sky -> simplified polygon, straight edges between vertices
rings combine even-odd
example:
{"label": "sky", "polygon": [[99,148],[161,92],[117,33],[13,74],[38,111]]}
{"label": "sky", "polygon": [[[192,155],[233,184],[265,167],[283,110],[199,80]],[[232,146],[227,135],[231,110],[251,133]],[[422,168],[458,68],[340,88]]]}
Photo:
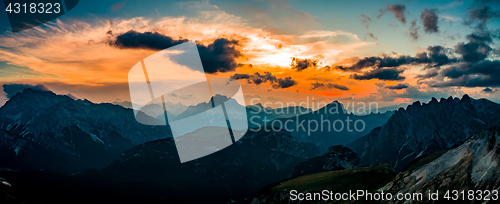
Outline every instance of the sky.
{"label": "sky", "polygon": [[[307,1],[303,0],[203,1],[99,1],[83,0],[68,13],[46,24],[15,33],[11,31],[6,12],[0,12],[0,84],[4,85],[5,93],[0,93],[0,105],[4,103],[17,87],[44,87],[57,93],[97,102],[131,101],[128,86],[128,74],[132,67],[145,58],[164,49],[189,41],[195,42],[208,78],[231,78],[240,81],[247,104],[261,102],[275,108],[279,102],[330,102],[336,100],[344,103],[353,102],[378,102],[381,107],[412,103],[417,100],[426,102],[433,98],[461,97],[465,93],[474,98],[486,98],[500,103],[500,79],[499,43],[500,29],[500,2],[488,0],[463,1],[459,0],[439,1]],[[0,9],[6,10],[1,3]]]}

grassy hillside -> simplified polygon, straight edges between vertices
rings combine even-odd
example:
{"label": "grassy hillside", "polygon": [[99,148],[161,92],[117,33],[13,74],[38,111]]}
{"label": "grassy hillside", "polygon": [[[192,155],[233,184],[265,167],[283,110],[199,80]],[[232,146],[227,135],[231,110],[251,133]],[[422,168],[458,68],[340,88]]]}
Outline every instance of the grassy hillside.
{"label": "grassy hillside", "polygon": [[[267,187],[261,190],[254,200],[252,200],[252,204],[261,203],[289,203],[290,190],[295,190],[301,193],[311,193],[320,192],[324,190],[328,190],[337,193],[341,193],[359,190],[368,190],[369,192],[373,192],[393,180],[398,173],[385,164],[369,167],[365,167],[343,170],[326,172],[302,176],[286,180]],[[302,203],[323,203],[323,201],[305,201]],[[325,203],[331,202],[330,200]]]}

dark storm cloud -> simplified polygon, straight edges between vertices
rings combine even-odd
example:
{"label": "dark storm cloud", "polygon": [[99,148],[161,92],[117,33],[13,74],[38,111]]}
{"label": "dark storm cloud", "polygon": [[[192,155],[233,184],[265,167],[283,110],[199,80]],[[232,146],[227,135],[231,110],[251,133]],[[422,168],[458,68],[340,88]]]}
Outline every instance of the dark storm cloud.
{"label": "dark storm cloud", "polygon": [[219,38],[221,39],[216,39],[213,43],[206,46],[197,44],[198,51],[204,68],[205,72],[210,73],[221,72],[234,71],[238,67],[238,63],[236,63],[235,58],[242,56],[241,52],[234,47],[239,43],[235,40],[230,40],[223,38]]}
{"label": "dark storm cloud", "polygon": [[399,84],[391,86],[389,85],[390,86],[386,86],[384,87],[390,89],[395,90],[399,90],[404,89],[409,87],[409,84],[404,83],[403,85],[403,83],[399,83]]}
{"label": "dark storm cloud", "polygon": [[394,67],[398,67],[402,65],[414,63],[417,59],[409,56],[404,55],[402,56],[395,57],[383,56],[382,57],[376,56],[366,57],[359,60],[353,65],[348,67],[340,66],[336,68],[345,71],[359,71],[365,68],[372,67],[377,68]]}
{"label": "dark storm cloud", "polygon": [[311,83],[312,87],[311,90],[323,88],[325,87],[324,83],[321,83],[317,81],[315,83]]}
{"label": "dark storm cloud", "polygon": [[[356,74],[352,75],[352,78],[360,80],[378,79],[383,80],[402,80],[405,78],[400,74],[405,70],[398,68],[403,65],[410,65],[427,64],[427,67],[434,68],[447,64],[455,63],[457,60],[448,56],[451,50],[440,46],[429,46],[426,52],[419,53],[414,57],[404,55],[395,57],[385,56],[380,57],[378,56],[366,57],[358,60],[356,63],[351,66],[346,67],[342,66],[337,66],[336,68],[343,71],[359,72]],[[373,68],[367,72],[361,72],[366,68]],[[418,76],[421,77],[432,77],[429,75],[427,76]],[[433,76],[438,75],[435,72]]]}
{"label": "dark storm cloud", "polygon": [[367,36],[373,39],[374,40],[378,40],[378,38],[372,33],[367,33]]}
{"label": "dark storm cloud", "polygon": [[325,84],[317,81],[315,83],[311,83],[312,87],[311,90],[318,89],[336,89],[345,91],[350,90],[349,88],[343,85],[341,85],[333,83],[329,83]]}
{"label": "dark storm cloud", "polygon": [[296,57],[292,58],[291,67],[292,68],[298,70],[296,71],[301,71],[308,68],[317,68],[317,66],[318,62],[315,60],[307,59],[303,59],[295,58]]}
{"label": "dark storm cloud", "polygon": [[282,78],[278,78],[270,73],[271,72],[264,72],[264,74],[261,74],[257,72],[252,75],[246,74],[241,74],[237,73],[231,76],[230,78],[237,80],[242,79],[247,79],[248,84],[253,84],[260,85],[260,84],[269,82],[275,90],[276,89],[283,88],[287,88],[293,86],[297,84],[297,82],[290,77]]}
{"label": "dark storm cloud", "polygon": [[[205,72],[210,73],[233,71],[238,67],[238,63],[236,63],[235,58],[242,56],[241,52],[235,48],[239,43],[238,41],[221,38],[216,40],[211,44],[207,45],[197,44],[197,47]],[[118,35],[107,43],[113,46],[125,49],[140,49],[161,50],[189,41],[185,39],[176,40],[168,36],[155,32],[145,32],[143,33],[131,30],[129,31]],[[184,59],[182,59],[177,62],[182,64]],[[113,35],[112,32],[108,32],[108,35]]]}
{"label": "dark storm cloud", "polygon": [[371,18],[363,14],[360,15],[360,20],[363,25],[365,25],[366,29],[368,29],[369,25],[372,21]]}
{"label": "dark storm cloud", "polygon": [[[358,60],[351,66],[336,66],[335,69],[336,69],[348,72],[357,72],[357,75],[353,75],[352,78],[361,80],[377,78],[383,80],[401,80],[405,78],[399,75],[405,70],[400,68],[402,65],[415,65],[424,64],[426,65],[425,69],[438,69],[443,65],[453,64],[458,62],[457,58],[451,57],[453,50],[442,46],[427,46],[427,51],[419,53],[414,57],[406,55],[402,55],[394,57],[386,55],[382,56],[374,56],[362,58]],[[437,71],[434,71],[435,73],[417,76],[417,78],[429,78],[437,75]],[[372,69],[368,72],[364,72],[362,71],[368,68]]]}
{"label": "dark storm cloud", "polygon": [[[161,50],[189,41],[184,39],[176,40],[168,36],[166,36],[157,32],[145,32],[143,33],[132,30],[128,31],[128,32],[118,35],[115,40],[110,41],[109,44],[120,48],[129,48],[142,49]],[[108,34],[112,34],[109,31]]]}
{"label": "dark storm cloud", "polygon": [[276,83],[273,83],[272,86],[275,89],[283,88],[287,88],[293,86],[297,84],[297,82],[290,77],[284,77],[286,78],[281,78],[277,79]]}
{"label": "dark storm cloud", "polygon": [[231,78],[236,80],[243,79],[249,79],[250,77],[250,75],[248,74],[241,74],[237,73],[233,75],[229,78]]}
{"label": "dark storm cloud", "polygon": [[500,61],[497,60],[493,61],[487,60],[483,60],[476,63],[462,63],[456,66],[451,67],[443,70],[440,74],[442,76],[448,78],[448,80],[441,82],[434,81],[428,82],[431,86],[436,87],[460,86],[471,87],[496,87],[500,86],[500,80],[498,80],[500,77]]}
{"label": "dark storm cloud", "polygon": [[443,80],[427,80],[426,83],[434,87],[448,87],[453,86],[476,87],[493,87],[500,86],[500,61],[496,60],[488,60],[489,57],[497,51],[491,47],[494,38],[498,38],[498,31],[491,31],[486,27],[486,23],[492,19],[500,18],[500,12],[490,7],[493,1],[485,0],[475,0],[473,6],[468,8],[468,12],[464,22],[474,28],[474,32],[466,36],[467,42],[459,42],[454,48],[454,52],[462,56],[455,65],[441,70],[439,73],[435,72],[427,78],[436,77]]}
{"label": "dark storm cloud", "polygon": [[500,61],[497,60],[493,61],[487,60],[483,60],[483,61],[476,63],[464,63],[445,69],[440,73],[444,75],[445,76],[451,78],[456,78],[460,77],[464,75],[472,75],[472,74],[486,75],[493,76],[491,75],[500,76]]}
{"label": "dark storm cloud", "polygon": [[16,94],[21,92],[26,89],[29,89],[41,91],[51,91],[48,87],[42,84],[33,85],[31,84],[4,84],[3,86],[3,90],[6,94],[6,98],[10,98]]}
{"label": "dark storm cloud", "polygon": [[394,17],[402,23],[405,24],[406,22],[405,11],[406,13],[406,8],[404,4],[395,4],[391,5],[387,5],[386,9],[384,10],[387,11],[391,12],[396,16]]}
{"label": "dark storm cloud", "polygon": [[449,56],[453,51],[452,49],[447,48],[437,45],[439,46],[428,46],[427,48],[427,52],[422,52],[417,54],[416,56],[418,60],[415,62],[420,63],[431,63],[434,65],[431,67],[437,67],[451,63],[456,62],[458,60]]}
{"label": "dark storm cloud", "polygon": [[391,68],[384,68],[382,69],[378,69],[370,70],[370,71],[359,74],[355,74],[351,75],[351,78],[359,80],[369,80],[374,79],[385,80],[389,80],[398,81],[406,79],[405,78],[405,77],[400,75],[405,71],[403,69]]}
{"label": "dark storm cloud", "polygon": [[116,4],[112,6],[112,9],[115,11],[119,11],[125,4],[126,3],[119,3],[121,4]]}
{"label": "dark storm cloud", "polygon": [[377,15],[377,19],[379,19],[383,16],[385,12],[384,9],[380,9],[378,10],[379,14]]}
{"label": "dark storm cloud", "polygon": [[[456,62],[455,65],[441,70],[440,73],[436,70],[427,74],[433,74],[424,76],[420,75],[416,78],[426,79],[430,80],[424,82],[434,87],[462,86],[467,87],[477,87],[500,86],[500,80],[497,79],[500,77],[500,61],[496,60],[488,60],[488,57],[496,51],[490,46],[493,42],[493,38],[498,38],[498,33],[487,30],[484,26],[482,29],[477,29],[472,33],[466,36],[468,43],[460,42],[455,47],[454,52],[462,57],[458,59],[449,59]],[[430,79],[430,78],[437,77],[441,80]]]}
{"label": "dark storm cloud", "polygon": [[434,9],[428,10],[430,9],[425,8],[421,13],[420,18],[423,23],[424,28],[425,32],[430,33],[435,33],[439,31],[438,24],[438,17]]}
{"label": "dark storm cloud", "polygon": [[483,92],[488,93],[493,93],[497,91],[496,89],[494,90],[490,88],[486,88],[482,90]]}
{"label": "dark storm cloud", "polygon": [[250,83],[254,83],[254,84],[258,85],[262,83],[265,83],[269,81],[269,82],[274,83],[277,81],[277,78],[269,72],[264,72],[264,74],[256,73],[250,77]]}
{"label": "dark storm cloud", "polygon": [[[492,8],[493,1],[488,0],[476,0],[473,6],[469,8],[465,22],[474,28],[474,32],[466,36],[467,41],[458,43],[452,48],[448,48],[441,46],[429,46],[425,52],[417,53],[415,57],[405,55],[394,57],[388,55],[367,57],[359,59],[352,66],[337,66],[333,68],[348,72],[354,72],[351,78],[362,80],[376,79],[385,80],[401,80],[405,78],[400,74],[405,70],[400,66],[409,65],[414,65],[425,64],[424,70],[428,70],[427,72],[416,76],[418,83],[425,83],[433,87],[446,87],[453,86],[476,87],[500,87],[500,61],[488,59],[489,57],[500,54],[500,50],[492,47],[494,41],[500,37],[500,30],[490,30],[486,27],[486,23],[494,19],[500,18],[500,12]],[[425,9],[420,16],[424,26],[425,32],[439,32],[438,22],[438,18],[434,10]],[[411,39],[416,40],[419,38],[418,28],[415,20],[411,22],[408,33]],[[380,10],[379,18],[385,11],[402,11],[402,9],[391,9],[394,7],[389,5],[387,10]],[[444,68],[441,68],[445,65],[451,65]]]}
{"label": "dark storm cloud", "polygon": [[495,1],[487,0],[477,0],[475,1],[474,2],[474,6],[470,7],[468,10],[468,12],[464,22],[467,25],[476,25],[476,27],[480,29],[484,29],[487,21],[498,18],[500,17],[500,11],[494,9],[489,5]]}
{"label": "dark storm cloud", "polygon": [[497,10],[495,10],[489,6],[485,5],[482,5],[477,7],[473,7],[469,10],[468,17],[469,19],[473,20],[477,20],[483,22],[485,22],[491,19],[495,18],[499,18],[500,14]]}
{"label": "dark storm cloud", "polygon": [[475,43],[473,42],[465,43],[461,42],[463,43],[458,43],[455,47],[456,53],[462,55],[464,61],[471,62],[477,62],[484,59],[488,56],[488,53],[492,51],[491,47],[490,47],[484,43]]}
{"label": "dark storm cloud", "polygon": [[[467,62],[477,62],[486,59],[493,50],[490,46],[492,42],[492,34],[490,31],[477,31],[473,33],[466,36],[469,42],[465,43],[461,42],[456,45],[455,48],[456,53],[462,55],[463,60]],[[496,38],[496,34],[493,34]]]}
{"label": "dark storm cloud", "polygon": [[354,64],[351,66],[343,67],[345,66],[338,66],[335,68],[345,71],[359,71],[365,68],[373,67],[374,68],[399,67],[399,66],[413,64],[413,65],[420,64],[429,64],[435,66],[439,66],[451,63],[457,60],[448,56],[451,50],[440,46],[430,46],[427,48],[427,52],[423,52],[419,53],[414,57],[403,55],[395,57],[385,56],[375,56],[367,57],[360,59]]}
{"label": "dark storm cloud", "polygon": [[493,38],[499,38],[500,33],[498,29],[496,32],[488,31],[477,31],[470,34],[465,37],[471,42],[478,42],[491,43],[493,42]]}
{"label": "dark storm cloud", "polygon": [[416,20],[414,20],[413,22],[412,20],[409,30],[408,34],[410,38],[410,39],[414,41],[419,39],[418,29],[419,31],[420,27],[418,26],[416,26]]}

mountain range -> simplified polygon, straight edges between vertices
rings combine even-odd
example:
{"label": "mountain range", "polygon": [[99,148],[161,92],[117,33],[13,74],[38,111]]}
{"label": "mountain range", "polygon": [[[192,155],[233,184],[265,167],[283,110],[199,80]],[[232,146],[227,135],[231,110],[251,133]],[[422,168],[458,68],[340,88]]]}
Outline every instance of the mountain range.
{"label": "mountain range", "polygon": [[[324,153],[330,146],[339,145],[346,145],[367,134],[374,128],[382,125],[386,123],[389,117],[385,114],[377,113],[371,113],[366,115],[359,116],[352,113],[348,113],[342,104],[337,101],[334,101],[319,109],[308,113],[288,118],[277,118],[278,124],[273,121],[269,122],[268,126],[273,126],[273,123],[281,125],[287,130],[291,130],[292,135],[302,142],[314,143]],[[304,126],[304,128],[298,127],[301,122]],[[311,126],[308,126],[310,122]]]}
{"label": "mountain range", "polygon": [[406,167],[409,163],[420,156],[447,149],[461,144],[465,141],[472,135],[482,130],[493,123],[498,121],[500,117],[500,105],[485,99],[473,100],[468,95],[464,95],[461,99],[449,97],[447,100],[443,98],[439,101],[434,98],[428,103],[415,102],[407,107],[406,109],[402,108],[395,112],[383,126],[375,128],[367,135],[353,142],[347,146],[356,152],[361,157],[361,165],[374,165],[383,163],[387,163],[397,170],[401,170]]}
{"label": "mountain range", "polygon": [[[21,93],[12,96],[8,102],[0,108],[0,151],[2,155],[0,162],[2,166],[17,169],[27,168],[32,169],[40,169],[60,173],[75,173],[90,168],[101,168],[109,164],[120,156],[122,152],[136,145],[155,140],[170,137],[170,131],[168,126],[147,126],[136,122],[132,111],[117,105],[107,104],[95,104],[86,100],[75,100],[67,96],[55,94],[51,92],[26,89]],[[138,113],[145,120],[151,120],[154,124],[155,119],[144,114]]]}
{"label": "mountain range", "polygon": [[[434,203],[498,203],[498,198],[494,192],[500,190],[500,172],[498,166],[500,162],[500,123],[493,123],[485,129],[473,135],[462,144],[452,148],[421,156],[412,162],[401,172],[394,171],[389,165],[384,164],[368,167],[363,167],[316,173],[290,178],[265,187],[252,199],[251,204],[268,203],[290,203],[290,190],[296,190],[302,193],[320,193],[325,189],[338,193],[347,193],[351,190],[363,189],[371,193],[390,193],[394,196],[399,193],[413,195],[422,194],[421,200],[413,200],[409,199],[401,200],[391,200],[377,201],[364,199],[352,201],[347,203],[393,203],[399,204]],[[433,201],[429,199],[428,192],[438,192],[440,199]],[[346,203],[345,201],[304,201],[304,203]],[[453,190],[457,190],[458,196],[454,199]],[[461,194],[464,190],[466,199],[462,199]],[[472,191],[473,199],[467,198]],[[447,192],[449,193],[446,199]]]}
{"label": "mountain range", "polygon": [[[178,115],[185,111],[188,107],[180,102],[179,102],[175,104],[167,100],[164,104],[165,104],[165,108],[166,110],[174,115]],[[133,106],[131,102],[125,101],[115,101],[110,104],[119,105],[125,108],[132,109],[133,109]],[[152,107],[148,109],[154,110],[158,110],[159,109],[154,107],[156,106],[160,106],[162,110],[163,108],[163,104],[154,103],[150,103],[152,104],[147,104],[147,106],[152,106]],[[161,114],[164,114],[161,112],[157,113],[153,111],[149,111],[156,114],[150,115],[152,117],[157,117]]]}
{"label": "mountain range", "polygon": [[[111,203],[145,202],[150,203],[182,202],[193,203],[205,202],[212,203],[288,203],[288,193],[290,189],[312,192],[323,189],[335,190],[341,192],[351,189],[366,189],[370,191],[414,192],[420,189],[438,189],[463,187],[467,189],[498,189],[500,180],[498,176],[498,133],[500,126],[500,105],[485,99],[473,99],[466,95],[461,98],[433,99],[427,103],[416,102],[391,114],[372,114],[359,116],[346,112],[341,103],[333,102],[315,111],[293,107],[283,108],[291,111],[284,114],[276,111],[264,112],[261,105],[246,106],[247,116],[266,116],[274,119],[254,126],[236,143],[204,157],[183,163],[179,162],[178,143],[190,140],[190,135],[201,135],[215,147],[221,138],[211,134],[217,126],[195,130],[185,135],[173,138],[169,126],[148,126],[136,122],[133,110],[107,103],[95,104],[86,100],[77,100],[50,92],[27,89],[11,97],[0,111],[0,202],[13,203]],[[295,122],[324,119],[345,121],[349,117],[352,121],[365,120],[367,131],[358,133],[322,131],[307,135],[307,131],[263,130],[260,125],[271,125],[273,121],[291,120]],[[212,108],[208,102],[189,107],[177,116],[188,117]],[[140,111],[137,116],[154,124],[158,120]],[[193,151],[205,148],[209,146],[192,146]],[[329,112],[332,107],[340,107],[339,112]],[[232,100],[222,96],[215,96],[221,101]],[[295,129],[291,122],[287,129]],[[225,108],[232,111],[231,105]]]}
{"label": "mountain range", "polygon": [[[4,156],[0,160],[1,166],[17,169],[40,169],[60,173],[77,173],[89,168],[101,168],[109,164],[120,156],[125,150],[137,145],[154,140],[171,137],[169,126],[160,126],[161,122],[139,110],[137,117],[142,121],[152,121],[148,124],[158,124],[158,126],[145,125],[138,123],[132,110],[119,105],[115,105],[107,103],[96,104],[86,100],[76,100],[65,95],[58,95],[48,91],[26,89],[11,97],[7,103],[0,108],[0,151]],[[188,107],[177,117],[181,118],[190,116],[210,109],[212,105],[208,102]],[[234,106],[241,106],[237,103],[230,103],[225,108],[231,113],[236,111]],[[226,126],[225,119],[221,118],[217,124],[213,126]],[[217,101],[228,101],[228,97],[216,95]],[[276,113],[269,114],[261,112],[272,118],[279,117]],[[161,106],[158,104],[149,104],[149,106]],[[182,103],[172,105],[182,107]],[[163,114],[156,117],[164,117]]]}

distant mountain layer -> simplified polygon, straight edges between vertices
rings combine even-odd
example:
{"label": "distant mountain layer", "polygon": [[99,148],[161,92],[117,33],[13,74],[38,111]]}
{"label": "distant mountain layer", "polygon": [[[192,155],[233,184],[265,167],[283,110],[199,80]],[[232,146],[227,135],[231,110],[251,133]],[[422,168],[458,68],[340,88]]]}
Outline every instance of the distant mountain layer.
{"label": "distant mountain layer", "polygon": [[[222,95],[217,94],[210,99],[210,101],[203,102],[186,108],[182,113],[175,116],[175,118],[169,118],[170,121],[174,120],[178,120],[192,116],[197,115],[201,116],[200,113],[207,113],[207,111],[212,109],[214,105],[217,106],[224,102],[227,113],[233,116],[233,123],[242,123],[246,120],[249,127],[253,128],[260,127],[272,120],[278,118],[287,118],[311,112],[313,110],[298,106],[293,106],[273,109],[268,107],[266,108],[260,104],[250,105],[245,107],[235,100]],[[225,118],[220,118],[219,114],[209,114],[207,118],[202,119],[206,121],[211,121],[211,125],[222,127],[226,126]],[[194,131],[192,124],[186,124],[189,125],[183,128]],[[246,118],[242,115],[246,113]],[[247,110],[245,112],[241,110]]]}
{"label": "distant mountain layer", "polygon": [[[171,137],[169,126],[148,126],[137,123],[132,110],[117,105],[107,104],[94,104],[85,100],[75,100],[65,96],[57,95],[51,92],[27,89],[15,95],[0,109],[0,151],[2,156],[0,160],[0,167],[37,169],[43,169],[47,171],[63,173],[73,173],[82,171],[89,168],[100,168],[107,165],[120,156],[123,151],[136,145],[149,141]],[[154,124],[155,119],[139,112],[139,116],[146,120],[150,120]]]}
{"label": "distant mountain layer", "polygon": [[381,126],[385,124],[389,117],[384,114],[372,114],[360,116],[347,112],[342,104],[336,101],[335,101],[315,111],[294,117],[286,118],[279,118],[267,123],[267,128],[271,129],[272,127],[283,128],[291,132],[299,141],[311,143],[315,144],[322,152],[326,152],[327,148],[336,145],[345,145],[369,133],[373,128]]}
{"label": "distant mountain layer", "polygon": [[405,109],[401,108],[392,115],[385,125],[374,129],[367,135],[359,139],[347,146],[360,155],[361,161],[361,165],[375,165],[383,163],[387,163],[397,170],[402,170],[412,161],[418,157],[462,144],[471,135],[482,130],[500,118],[500,105],[485,99],[475,100],[471,99],[467,94],[461,99],[451,97],[447,99],[442,98],[439,102],[434,98],[427,104],[422,104],[418,101],[409,106]]}
{"label": "distant mountain layer", "polygon": [[[166,103],[165,101],[165,106],[166,110],[174,115],[178,115],[185,111],[188,107],[189,106],[184,105],[181,103],[180,102],[175,104],[168,101]],[[112,102],[112,104],[121,106],[129,109],[133,109],[133,107],[132,103],[127,101],[123,101],[119,102],[115,101],[116,102]],[[160,104],[151,103],[146,106],[160,106],[163,111],[163,106],[164,105]],[[156,113],[150,116],[154,117],[158,117],[159,114],[162,114],[162,112],[157,113],[154,111],[149,111],[154,113]],[[150,109],[157,110],[159,109],[157,108],[151,107],[153,108]]]}

